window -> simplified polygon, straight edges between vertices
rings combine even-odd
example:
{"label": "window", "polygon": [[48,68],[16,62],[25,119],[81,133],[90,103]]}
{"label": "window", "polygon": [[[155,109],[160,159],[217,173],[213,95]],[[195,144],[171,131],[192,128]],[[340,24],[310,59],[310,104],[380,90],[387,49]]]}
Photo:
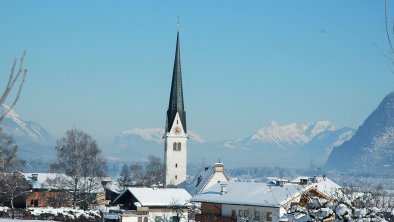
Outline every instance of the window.
{"label": "window", "polygon": [[254,211],[254,219],[256,220],[260,220],[260,212],[258,211]]}
{"label": "window", "polygon": [[197,182],[196,187],[199,185],[202,180],[202,176],[201,175],[197,178]]}
{"label": "window", "polygon": [[177,143],[175,141],[173,144],[173,150],[176,151],[177,149]]}
{"label": "window", "polygon": [[181,151],[181,142],[176,143],[178,142],[174,142],[173,145],[173,150],[176,151]]}
{"label": "window", "polygon": [[238,216],[240,217],[244,216],[241,214],[243,213],[241,209],[240,211],[239,209]]}
{"label": "window", "polygon": [[244,210],[244,217],[249,217],[249,210]]}
{"label": "window", "polygon": [[266,215],[266,221],[272,221],[272,213],[271,212],[267,212]]}
{"label": "window", "polygon": [[231,217],[234,218],[236,217],[236,210],[232,210]]}
{"label": "window", "polygon": [[148,222],[148,217],[144,217],[144,222]]}
{"label": "window", "polygon": [[175,167],[176,169],[178,166],[176,162]]}
{"label": "window", "polygon": [[177,179],[177,175],[175,175],[175,179]]}
{"label": "window", "polygon": [[34,207],[38,207],[38,199],[34,199],[33,201],[33,205]]}
{"label": "window", "polygon": [[142,222],[142,217],[138,217],[138,222]]}

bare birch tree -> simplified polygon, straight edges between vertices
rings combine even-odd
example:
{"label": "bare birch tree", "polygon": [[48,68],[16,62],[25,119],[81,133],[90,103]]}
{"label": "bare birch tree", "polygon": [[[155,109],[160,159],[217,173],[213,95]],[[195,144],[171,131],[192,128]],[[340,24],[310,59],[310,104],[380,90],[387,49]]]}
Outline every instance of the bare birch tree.
{"label": "bare birch tree", "polygon": [[12,137],[5,134],[0,130],[0,202],[7,203],[11,206],[12,210],[14,209],[14,199],[22,195],[29,188],[27,182],[20,173],[15,171],[21,170],[24,165],[24,161],[20,160],[16,155],[17,149],[18,148],[14,141]]}
{"label": "bare birch tree", "polygon": [[105,176],[106,162],[102,156],[101,158],[101,151],[92,137],[83,131],[76,129],[72,129],[67,131],[65,136],[57,141],[56,152],[57,150],[57,161],[49,166],[53,172],[64,173],[66,176],[59,175],[53,182],[54,185],[68,193],[70,197],[72,207],[76,208],[78,206],[85,208],[90,204],[95,201],[95,192],[101,185],[100,177],[101,178]]}
{"label": "bare birch tree", "polygon": [[126,164],[124,164],[121,171],[120,170],[119,176],[117,180],[119,185],[121,186],[123,190],[132,185],[132,179],[130,170],[128,165]]}
{"label": "bare birch tree", "polygon": [[10,173],[2,173],[2,175],[0,181],[2,185],[3,198],[8,202],[11,208],[12,212],[12,218],[14,218],[14,212],[15,206],[14,208],[15,202],[14,204],[15,199],[20,198],[30,192],[30,185],[22,174],[18,172],[14,172]]}
{"label": "bare birch tree", "polygon": [[161,159],[152,155],[149,155],[148,157],[148,161],[146,166],[145,175],[145,180],[147,184],[146,185],[150,186],[154,184],[163,184],[164,180],[164,165]]}
{"label": "bare birch tree", "polygon": [[394,68],[394,24],[394,19],[392,18],[390,18],[388,10],[388,0],[385,0],[384,2],[384,6],[385,26],[385,32],[388,43],[388,53],[383,53],[390,64],[392,68],[391,71],[394,72],[393,68]]}
{"label": "bare birch tree", "polygon": [[132,181],[132,185],[135,186],[143,186],[144,180],[144,173],[145,173],[142,165],[137,163],[134,163],[130,165],[130,170]]}
{"label": "bare birch tree", "polygon": [[27,74],[27,70],[24,68],[24,64],[25,54],[27,53],[23,53],[19,60],[19,64],[16,59],[14,60],[8,79],[8,80],[2,95],[0,97],[0,105],[3,106],[9,97],[14,88],[16,83],[19,82],[19,86],[16,92],[16,95],[12,100],[9,107],[5,107],[6,111],[0,115],[0,122],[5,118],[14,107],[19,99],[25,80]]}

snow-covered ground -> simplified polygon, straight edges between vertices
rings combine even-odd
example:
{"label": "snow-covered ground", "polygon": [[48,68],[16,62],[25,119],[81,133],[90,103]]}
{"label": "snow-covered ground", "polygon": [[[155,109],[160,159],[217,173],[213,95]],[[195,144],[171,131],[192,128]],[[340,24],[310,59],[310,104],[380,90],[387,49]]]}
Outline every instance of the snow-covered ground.
{"label": "snow-covered ground", "polygon": [[[40,219],[44,219],[40,216],[43,215],[51,215],[51,217],[47,219],[54,219],[57,217],[65,217],[71,219],[94,219],[101,218],[99,211],[100,210],[92,210],[86,211],[78,209],[66,208],[55,208],[47,207],[45,208],[28,208],[27,211],[34,217],[32,218]],[[17,221],[41,221],[39,220],[19,220],[5,219],[1,218],[0,222]],[[6,212],[10,210],[8,207],[0,207],[0,211]],[[50,220],[45,220],[48,221]]]}
{"label": "snow-covered ground", "polygon": [[[11,219],[0,219],[0,222],[16,222],[20,221],[27,222],[45,222],[42,220],[25,220],[13,219],[15,220]],[[44,221],[47,222],[51,222],[51,221]],[[53,220],[52,222],[55,222]]]}

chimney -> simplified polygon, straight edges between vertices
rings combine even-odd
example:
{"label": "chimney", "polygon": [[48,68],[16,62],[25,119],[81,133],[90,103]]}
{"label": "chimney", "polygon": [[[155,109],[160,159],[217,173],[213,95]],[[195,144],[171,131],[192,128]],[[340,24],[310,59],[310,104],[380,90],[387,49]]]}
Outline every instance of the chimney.
{"label": "chimney", "polygon": [[38,175],[39,174],[35,173],[33,174],[32,175],[32,181],[37,181],[38,179]]}
{"label": "chimney", "polygon": [[227,183],[222,183],[220,184],[221,188],[220,194],[223,195],[227,193]]}

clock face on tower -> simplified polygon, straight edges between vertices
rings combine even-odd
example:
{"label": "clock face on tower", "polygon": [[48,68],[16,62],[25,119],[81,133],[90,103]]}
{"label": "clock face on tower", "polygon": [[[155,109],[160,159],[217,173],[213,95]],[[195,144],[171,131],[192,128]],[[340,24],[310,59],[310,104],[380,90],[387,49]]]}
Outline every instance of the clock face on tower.
{"label": "clock face on tower", "polygon": [[183,131],[182,130],[181,128],[177,126],[177,127],[174,128],[174,133],[178,135],[179,134]]}

